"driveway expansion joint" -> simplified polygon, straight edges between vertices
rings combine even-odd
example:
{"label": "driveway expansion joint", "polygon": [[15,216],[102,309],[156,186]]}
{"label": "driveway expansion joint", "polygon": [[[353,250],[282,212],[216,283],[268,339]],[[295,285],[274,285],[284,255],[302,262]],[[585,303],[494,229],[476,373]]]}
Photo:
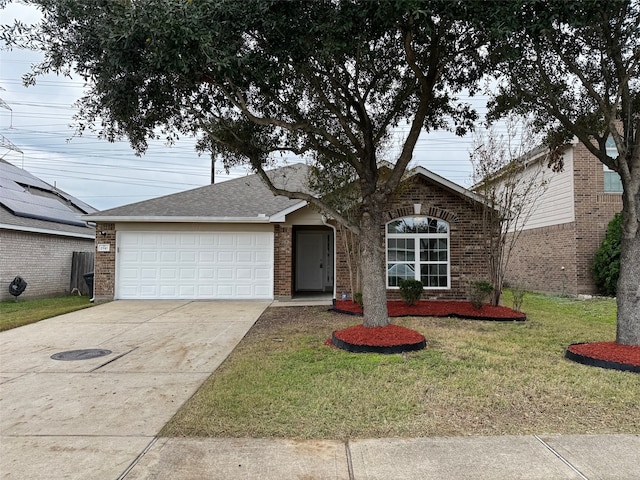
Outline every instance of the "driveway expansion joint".
{"label": "driveway expansion joint", "polygon": [[92,373],[103,367],[112,363],[126,355],[134,351],[140,347],[138,346],[135,347],[127,351],[122,353],[102,364],[88,371],[90,372],[87,373]]}
{"label": "driveway expansion joint", "polygon": [[585,475],[566,459],[550,445],[537,435],[533,434],[534,438],[537,440],[555,456],[560,460],[579,476],[582,480],[590,480]]}
{"label": "driveway expansion joint", "polygon": [[346,439],[345,444],[345,449],[347,466],[348,470],[349,480],[355,480],[355,476],[353,466],[351,453],[350,446],[350,441]]}
{"label": "driveway expansion joint", "polygon": [[154,437],[145,448],[131,463],[127,468],[116,480],[124,480],[133,469],[140,461],[153,446],[157,441],[159,437]]}

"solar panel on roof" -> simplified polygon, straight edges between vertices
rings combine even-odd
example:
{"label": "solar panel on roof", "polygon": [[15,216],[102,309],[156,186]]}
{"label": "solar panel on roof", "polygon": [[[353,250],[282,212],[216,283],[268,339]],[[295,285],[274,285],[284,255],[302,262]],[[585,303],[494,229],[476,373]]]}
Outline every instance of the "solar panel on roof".
{"label": "solar panel on roof", "polygon": [[86,226],[85,222],[80,219],[80,214],[96,212],[93,208],[72,196],[60,191],[26,171],[19,168],[3,160],[0,160],[0,203],[15,216],[49,221],[76,226]]}
{"label": "solar panel on roof", "polygon": [[0,188],[6,188],[10,190],[20,191],[24,191],[24,188],[19,185],[15,182],[4,177],[0,174]]}
{"label": "solar panel on roof", "polygon": [[0,177],[23,185],[27,185],[43,189],[44,190],[52,190],[52,186],[46,183],[25,171],[6,162],[0,162]]}
{"label": "solar panel on roof", "polygon": [[25,191],[20,192],[3,188],[0,191],[0,203],[10,210],[14,215],[24,217],[57,222],[72,225],[85,226],[85,223],[79,219],[79,214],[75,212],[68,206],[55,199],[37,196],[31,194]]}

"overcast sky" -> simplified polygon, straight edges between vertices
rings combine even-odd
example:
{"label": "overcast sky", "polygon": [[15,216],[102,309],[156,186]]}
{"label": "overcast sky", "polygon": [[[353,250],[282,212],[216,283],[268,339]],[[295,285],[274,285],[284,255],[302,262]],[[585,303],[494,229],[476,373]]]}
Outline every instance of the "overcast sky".
{"label": "overcast sky", "polygon": [[[176,145],[169,147],[160,142],[150,144],[149,152],[138,158],[126,142],[112,144],[89,133],[76,137],[73,126],[74,102],[80,97],[83,86],[81,81],[50,75],[39,79],[36,86],[23,88],[21,77],[41,58],[40,53],[20,50],[8,51],[2,49],[0,53],[0,97],[9,108],[0,108],[0,133],[3,146],[0,150],[0,157],[18,166],[100,210],[140,201],[210,184],[211,158],[207,155],[200,156],[195,152],[193,139],[183,139]],[[448,132],[438,132],[421,138],[415,150],[412,166],[420,165],[460,185],[469,186],[471,174],[469,154],[472,144],[471,136],[460,138]],[[36,21],[38,12],[31,7],[13,3],[0,11],[1,23],[11,23],[14,17],[27,22]],[[248,174],[245,169],[238,169],[227,175],[217,167],[216,182]],[[479,98],[473,102],[483,115],[485,99]],[[6,148],[7,142],[13,144],[20,152]]]}

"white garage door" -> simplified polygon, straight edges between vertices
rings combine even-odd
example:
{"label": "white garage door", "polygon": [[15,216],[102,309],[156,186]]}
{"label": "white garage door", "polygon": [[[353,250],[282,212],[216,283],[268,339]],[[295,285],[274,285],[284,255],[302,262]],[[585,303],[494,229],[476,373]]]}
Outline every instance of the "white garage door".
{"label": "white garage door", "polygon": [[273,232],[119,232],[117,241],[116,299],[273,299]]}

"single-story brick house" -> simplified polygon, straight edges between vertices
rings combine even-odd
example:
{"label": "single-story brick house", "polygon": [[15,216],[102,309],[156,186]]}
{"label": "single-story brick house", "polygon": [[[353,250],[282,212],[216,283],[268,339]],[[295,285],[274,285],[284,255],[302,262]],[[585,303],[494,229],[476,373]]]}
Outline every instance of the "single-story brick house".
{"label": "single-story brick house", "polygon": [[[95,299],[260,299],[291,298],[306,292],[327,292],[337,296],[351,291],[342,228],[303,201],[274,195],[255,174],[215,184],[95,213],[85,218],[96,223]],[[398,193],[386,210],[385,239],[387,255],[387,279],[389,298],[398,297],[398,278],[421,278],[426,285],[424,297],[438,299],[467,299],[469,282],[487,278],[487,269],[481,245],[482,240],[478,207],[481,197],[421,167],[417,167],[409,173]],[[307,190],[309,168],[302,163],[273,170],[269,173],[274,183],[286,188]]]}
{"label": "single-story brick house", "polygon": [[[29,284],[19,298],[39,298],[67,294],[71,291],[73,252],[84,252],[90,254],[94,251],[95,230],[81,216],[96,211],[91,206],[45,182],[28,172],[4,160],[0,160],[0,259],[0,300],[12,299],[9,290],[9,284],[16,276],[20,276]],[[81,282],[76,284],[87,294],[91,293],[79,274]]]}

